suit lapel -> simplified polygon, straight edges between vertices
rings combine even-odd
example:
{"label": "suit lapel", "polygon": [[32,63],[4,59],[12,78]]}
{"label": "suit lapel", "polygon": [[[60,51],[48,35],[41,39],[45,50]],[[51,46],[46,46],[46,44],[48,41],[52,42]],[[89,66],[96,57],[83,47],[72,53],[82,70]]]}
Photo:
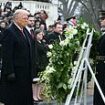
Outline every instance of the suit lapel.
{"label": "suit lapel", "polygon": [[26,28],[24,28],[24,32],[28,43],[30,50],[30,54],[32,60],[32,49],[31,40],[29,36],[29,33],[28,33]]}
{"label": "suit lapel", "polygon": [[21,30],[19,30],[17,26],[13,23],[11,26],[13,28],[9,28],[11,29],[11,32],[13,32],[15,36],[15,38],[16,36],[18,40],[24,42],[22,43],[27,44],[27,40],[25,38],[22,34]]}
{"label": "suit lapel", "polygon": [[30,47],[31,47],[31,43],[28,32],[27,32],[25,28],[24,28],[23,32],[24,32],[26,39]]}
{"label": "suit lapel", "polygon": [[21,32],[17,27],[15,24],[12,24],[10,29],[13,34],[14,36],[15,34],[15,36],[18,40],[21,44],[22,43],[29,48],[30,56],[32,59],[32,49],[31,46],[32,48],[31,43],[28,33],[27,33],[25,28],[23,31],[26,37],[26,40],[24,37]]}

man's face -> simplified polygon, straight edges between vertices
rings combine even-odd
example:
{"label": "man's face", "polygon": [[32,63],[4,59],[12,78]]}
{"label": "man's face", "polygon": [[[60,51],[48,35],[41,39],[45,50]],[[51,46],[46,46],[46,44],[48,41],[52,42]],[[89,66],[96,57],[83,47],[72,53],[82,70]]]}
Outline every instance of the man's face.
{"label": "man's face", "polygon": [[1,28],[6,28],[6,23],[4,22],[3,21],[0,25]]}
{"label": "man's face", "polygon": [[55,32],[62,34],[63,28],[62,24],[57,24],[55,28],[54,29]]}
{"label": "man's face", "polygon": [[40,12],[40,16],[42,20],[46,20],[48,18],[47,14],[45,14],[43,10],[41,11]]}
{"label": "man's face", "polygon": [[28,14],[19,14],[19,16],[17,18],[17,22],[20,27],[25,27],[28,23]]}
{"label": "man's face", "polygon": [[29,17],[28,20],[28,25],[30,28],[34,26],[35,25],[35,21],[34,17]]}

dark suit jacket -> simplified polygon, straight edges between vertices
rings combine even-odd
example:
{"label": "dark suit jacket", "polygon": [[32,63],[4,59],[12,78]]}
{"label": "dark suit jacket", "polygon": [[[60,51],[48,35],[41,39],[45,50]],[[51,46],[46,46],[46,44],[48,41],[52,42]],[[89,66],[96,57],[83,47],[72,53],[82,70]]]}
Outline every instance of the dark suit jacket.
{"label": "dark suit jacket", "polygon": [[37,50],[36,55],[37,53],[36,60],[36,70],[35,74],[37,74],[35,76],[37,77],[39,72],[40,72],[44,71],[48,63],[47,52],[48,49],[43,41],[42,40],[40,44],[36,39],[36,52]]}
{"label": "dark suit jacket", "polygon": [[60,34],[56,32],[52,32],[50,33],[46,36],[46,38],[47,44],[51,44],[56,42],[60,42],[60,40],[64,40],[65,38],[65,36],[64,35],[60,35]]}
{"label": "dark suit jacket", "polygon": [[[97,60],[96,69],[96,77],[99,83],[99,84],[101,87],[103,93],[105,96],[105,61],[103,60]],[[98,56],[105,56],[105,34],[102,36],[101,36],[97,44],[97,48],[96,46],[97,50]],[[104,103],[98,90],[96,85],[95,83],[94,90],[94,105],[105,105],[105,103]]]}
{"label": "dark suit jacket", "polygon": [[[0,97],[3,102],[9,105],[32,105],[32,90],[31,81],[32,83],[31,76],[32,64],[31,60],[32,57],[31,52],[32,54],[30,40],[26,31],[24,31],[24,35],[25,33],[26,37],[24,37],[20,30],[17,28],[15,24],[12,24],[9,28],[4,31],[4,35],[5,37],[2,42],[2,47],[3,61],[1,79],[2,82],[1,87]],[[15,75],[15,80],[11,82],[12,81],[8,81],[7,76],[12,73],[16,74]]]}

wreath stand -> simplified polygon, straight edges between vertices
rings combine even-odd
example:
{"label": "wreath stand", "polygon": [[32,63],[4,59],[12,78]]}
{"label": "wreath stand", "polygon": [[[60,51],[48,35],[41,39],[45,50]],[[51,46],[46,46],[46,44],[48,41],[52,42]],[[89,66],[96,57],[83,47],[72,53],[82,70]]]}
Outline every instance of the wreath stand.
{"label": "wreath stand", "polygon": [[[90,31],[89,33],[89,28],[86,33],[86,37],[83,43],[82,47],[77,63],[75,71],[73,75],[73,79],[71,85],[72,88],[71,89],[70,94],[68,94],[65,102],[65,105],[81,105],[82,102],[84,104],[82,105],[87,105],[87,75],[88,77],[87,73],[88,74],[87,72],[89,71],[94,81],[95,82],[101,96],[105,104],[105,97],[97,80],[94,73],[93,72],[92,68],[89,62],[89,57],[90,51],[92,44],[92,39],[94,30],[92,29],[91,33]],[[71,100],[73,97],[74,101],[73,99],[73,104],[71,104]],[[75,97],[75,99],[73,96],[74,92],[76,94]]]}

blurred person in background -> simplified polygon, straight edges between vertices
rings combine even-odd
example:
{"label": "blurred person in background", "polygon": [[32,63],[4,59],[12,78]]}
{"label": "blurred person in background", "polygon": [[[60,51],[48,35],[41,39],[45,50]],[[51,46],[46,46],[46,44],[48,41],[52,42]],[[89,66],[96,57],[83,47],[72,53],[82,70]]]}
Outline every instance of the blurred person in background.
{"label": "blurred person in background", "polygon": [[8,26],[8,23],[3,20],[1,21],[0,22],[0,69],[1,71],[2,59],[2,46],[1,42],[3,37],[3,33]]}
{"label": "blurred person in background", "polygon": [[32,51],[32,56],[33,54],[32,61],[33,61],[32,64],[32,78],[33,82],[32,82],[33,96],[33,100],[36,101],[37,100],[38,102],[36,95],[37,92],[35,91],[36,89],[35,90],[36,85],[34,81],[36,70],[36,64],[35,66],[36,62],[36,55],[37,57],[36,52],[35,38],[33,37],[35,37],[34,34],[35,26],[34,28],[35,24],[35,20],[34,16],[30,14],[28,19],[28,23],[26,27],[27,31],[29,34],[29,36],[31,40],[29,41],[31,41]]}
{"label": "blurred person in background", "polygon": [[2,34],[7,27],[8,27],[8,23],[4,21],[1,21],[0,24],[0,31]]}
{"label": "blurred person in background", "polygon": [[40,12],[36,12],[34,15],[35,18],[35,22],[37,20],[41,21],[40,14]]}
{"label": "blurred person in background", "polygon": [[35,27],[34,28],[35,24],[35,21],[34,16],[30,14],[28,17],[28,23],[26,27],[26,28],[28,31],[32,39],[33,39],[34,35],[34,31]]}
{"label": "blurred person in background", "polygon": [[54,31],[54,26],[53,25],[49,25],[48,28],[47,32],[48,30],[48,34],[49,33]]}
{"label": "blurred person in background", "polygon": [[40,27],[41,21],[39,20],[35,20],[35,29],[39,29]]}
{"label": "blurred person in background", "polygon": [[34,79],[36,83],[35,84],[33,89],[35,90],[33,91],[35,95],[34,96],[34,100],[35,102],[40,101],[42,101],[41,93],[43,85],[42,87],[42,83],[41,85],[38,81],[39,81],[38,77],[39,79],[39,73],[45,70],[46,67],[48,63],[48,59],[46,54],[48,49],[43,41],[43,34],[44,34],[42,30],[40,29],[36,29],[34,35],[35,35],[35,39],[36,47],[37,51],[36,49],[37,53],[36,52],[37,55],[35,60],[36,62],[35,69],[35,73],[33,73],[37,75],[34,75]]}
{"label": "blurred person in background", "polygon": [[76,17],[75,16],[71,16],[73,17],[70,17],[66,19],[68,26],[69,26],[73,27],[77,25]]}
{"label": "blurred person in background", "polygon": [[48,19],[48,15],[46,11],[45,10],[41,10],[40,13],[41,23],[45,25],[45,30],[47,30],[46,19]]}
{"label": "blurred person in background", "polygon": [[49,33],[46,38],[47,44],[51,44],[56,42],[60,42],[60,41],[65,39],[65,36],[63,34],[63,24],[62,24],[59,22],[55,22],[54,27],[54,28],[53,32]]}
{"label": "blurred person in background", "polygon": [[44,35],[43,33],[43,41],[46,42],[46,35],[48,35],[48,30],[47,32],[45,24],[41,23],[39,28],[43,31]]}

